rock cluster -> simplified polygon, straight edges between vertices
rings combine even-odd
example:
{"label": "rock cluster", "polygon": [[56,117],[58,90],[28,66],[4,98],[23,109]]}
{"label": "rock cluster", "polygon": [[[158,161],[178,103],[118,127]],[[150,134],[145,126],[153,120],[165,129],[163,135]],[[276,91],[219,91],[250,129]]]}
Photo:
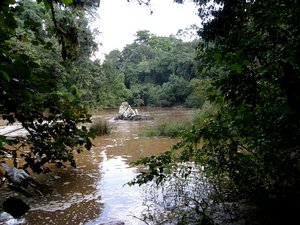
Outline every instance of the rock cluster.
{"label": "rock cluster", "polygon": [[119,116],[115,117],[115,120],[131,120],[135,121],[140,120],[153,120],[154,118],[150,116],[144,115],[140,115],[137,109],[132,109],[128,102],[124,102],[120,105],[118,115]]}

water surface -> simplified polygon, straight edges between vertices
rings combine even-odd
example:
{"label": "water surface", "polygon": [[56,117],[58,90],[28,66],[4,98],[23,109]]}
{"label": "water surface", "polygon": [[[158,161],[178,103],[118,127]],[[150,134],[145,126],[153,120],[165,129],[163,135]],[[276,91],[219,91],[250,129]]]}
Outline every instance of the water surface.
{"label": "water surface", "polygon": [[[93,120],[104,119],[109,121],[112,127],[112,132],[110,135],[99,137],[93,140],[94,147],[89,151],[85,151],[76,157],[77,163],[77,168],[54,169],[52,176],[44,176],[38,179],[45,184],[44,195],[26,199],[31,208],[23,217],[17,220],[12,218],[5,213],[0,214],[0,223],[13,224],[58,224],[66,225],[69,224],[75,225],[80,224],[92,225],[99,224],[109,224],[110,222],[121,221],[126,224],[133,225],[144,224],[137,218],[143,210],[142,204],[144,191],[142,187],[123,185],[131,180],[137,175],[138,169],[129,165],[131,161],[138,159],[143,156],[156,155],[168,149],[180,139],[176,139],[159,137],[151,138],[140,138],[137,133],[147,127],[151,126],[155,123],[170,121],[189,117],[194,113],[190,110],[181,108],[163,109],[150,109],[145,108],[138,111],[142,114],[150,115],[154,117],[155,121],[122,121],[113,119],[116,115],[116,111],[105,111],[98,115],[93,116]],[[4,194],[1,195],[15,195],[13,193],[7,192]]]}

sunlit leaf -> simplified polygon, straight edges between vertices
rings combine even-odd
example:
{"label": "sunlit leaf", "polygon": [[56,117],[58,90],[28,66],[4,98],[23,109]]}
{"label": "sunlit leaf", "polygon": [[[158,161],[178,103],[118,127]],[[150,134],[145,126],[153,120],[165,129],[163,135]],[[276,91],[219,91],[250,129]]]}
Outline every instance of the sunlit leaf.
{"label": "sunlit leaf", "polygon": [[72,3],[74,1],[72,0],[62,0],[62,3],[66,5],[68,5]]}

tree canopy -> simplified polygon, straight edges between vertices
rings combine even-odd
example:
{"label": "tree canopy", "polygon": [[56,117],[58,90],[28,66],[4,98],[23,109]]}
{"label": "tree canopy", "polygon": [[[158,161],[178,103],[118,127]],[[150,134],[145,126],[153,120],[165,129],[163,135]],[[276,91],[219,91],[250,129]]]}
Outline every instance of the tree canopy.
{"label": "tree canopy", "polygon": [[[195,88],[192,84],[191,80],[197,80],[199,77],[197,70],[196,52],[195,49],[199,41],[195,39],[191,41],[183,41],[180,36],[183,32],[179,32],[179,36],[173,35],[166,37],[157,36],[146,30],[139,30],[136,34],[136,38],[134,42],[125,46],[125,48],[121,51],[114,50],[106,56],[105,61],[109,61],[113,63],[114,67],[124,75],[126,88],[132,93],[131,97],[127,101],[131,104],[142,106],[166,106],[185,105],[189,107],[200,107],[203,102],[199,103]],[[186,29],[186,32],[195,30],[197,26],[192,26]],[[178,93],[178,96],[174,96],[174,93]]]}

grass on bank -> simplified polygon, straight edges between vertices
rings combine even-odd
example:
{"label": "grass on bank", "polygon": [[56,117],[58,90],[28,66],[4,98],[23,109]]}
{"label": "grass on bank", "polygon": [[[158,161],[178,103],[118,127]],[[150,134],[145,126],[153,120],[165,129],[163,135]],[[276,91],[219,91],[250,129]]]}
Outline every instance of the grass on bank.
{"label": "grass on bank", "polygon": [[210,116],[216,114],[219,109],[218,105],[212,104],[210,102],[206,101],[203,105],[199,111],[194,114],[192,119],[184,119],[173,121],[169,121],[161,123],[156,124],[147,129],[140,132],[138,136],[145,137],[162,136],[166,137],[170,137],[172,138],[181,136],[181,135],[184,131],[189,130],[191,129],[193,125],[199,126]]}
{"label": "grass on bank", "polygon": [[191,128],[192,125],[191,121],[183,120],[179,121],[173,121],[156,124],[153,126],[139,133],[139,136],[146,137],[161,136],[168,137],[172,137],[172,138],[180,136],[183,131]]}

